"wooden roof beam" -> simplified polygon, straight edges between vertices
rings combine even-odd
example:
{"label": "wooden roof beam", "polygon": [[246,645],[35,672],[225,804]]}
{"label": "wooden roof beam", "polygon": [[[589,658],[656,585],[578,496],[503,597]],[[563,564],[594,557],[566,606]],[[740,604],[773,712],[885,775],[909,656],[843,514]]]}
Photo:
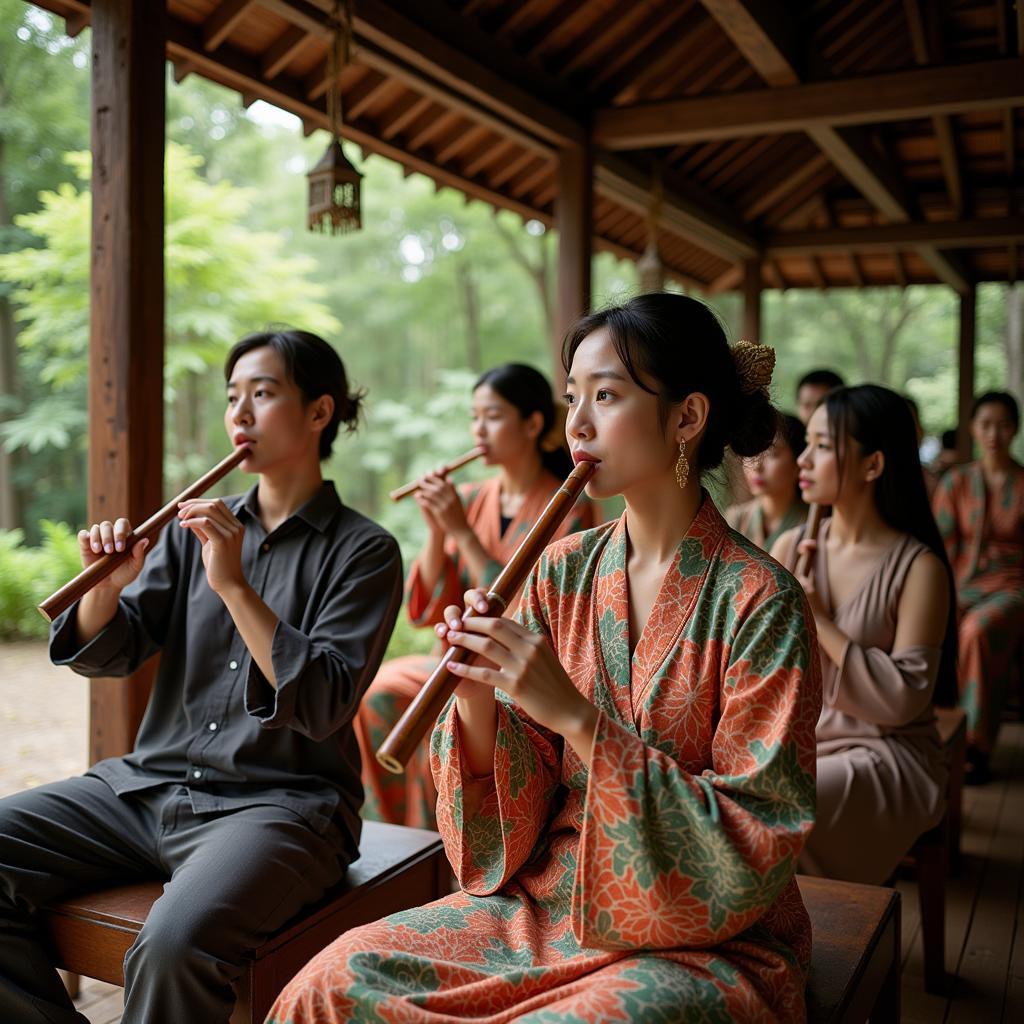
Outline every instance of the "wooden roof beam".
{"label": "wooden roof beam", "polygon": [[1024,243],[1024,214],[985,220],[943,221],[881,225],[853,228],[831,227],[825,229],[768,233],[763,237],[764,251],[769,256],[818,253],[836,251],[874,252],[928,246],[944,249],[964,249],[997,247],[1015,243]]}
{"label": "wooden roof beam", "polygon": [[[658,225],[679,234],[708,251],[728,260],[748,259],[758,255],[758,240],[738,221],[714,210],[717,205],[709,196],[690,197],[683,192],[683,187],[666,173]],[[595,190],[646,217],[654,188],[652,172],[606,154],[595,162]],[[695,188],[686,184],[686,190]]]}
{"label": "wooden roof beam", "polygon": [[264,77],[269,80],[280,74],[308,43],[311,37],[305,29],[299,26],[292,25],[287,28],[277,40],[273,42],[262,57],[262,72]]}
{"label": "wooden roof beam", "polygon": [[204,46],[207,51],[213,51],[220,46],[255,4],[257,0],[222,0],[221,4],[212,12],[202,24],[201,28]]}
{"label": "wooden roof beam", "polygon": [[965,64],[921,68],[791,86],[600,109],[594,112],[593,131],[595,143],[613,150],[661,147],[706,140],[801,131],[824,126],[845,126],[911,119],[946,113],[1024,105],[1024,62],[1015,57]]}

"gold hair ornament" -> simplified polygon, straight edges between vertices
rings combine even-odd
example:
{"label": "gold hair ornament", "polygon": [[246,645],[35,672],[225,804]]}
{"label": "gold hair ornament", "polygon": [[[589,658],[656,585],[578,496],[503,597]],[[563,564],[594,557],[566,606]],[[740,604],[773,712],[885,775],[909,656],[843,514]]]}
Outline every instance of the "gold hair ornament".
{"label": "gold hair ornament", "polygon": [[769,346],[742,340],[733,346],[731,350],[739,379],[742,393],[748,395],[760,390],[767,398],[776,359],[775,350]]}

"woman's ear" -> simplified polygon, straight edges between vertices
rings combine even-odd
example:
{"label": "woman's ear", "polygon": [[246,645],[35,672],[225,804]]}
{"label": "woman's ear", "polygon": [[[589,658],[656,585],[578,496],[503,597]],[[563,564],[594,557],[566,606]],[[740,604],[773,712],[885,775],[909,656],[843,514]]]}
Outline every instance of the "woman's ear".
{"label": "woman's ear", "polygon": [[880,451],[876,451],[867,456],[864,461],[864,481],[871,482],[880,478],[884,471],[885,465],[885,458],[884,453]]}
{"label": "woman's ear", "polygon": [[706,427],[710,410],[710,404],[706,395],[700,392],[691,392],[677,407],[675,434],[677,443],[681,441],[692,442],[703,433]]}
{"label": "woman's ear", "polygon": [[526,418],[524,422],[527,435],[530,439],[535,441],[540,437],[543,430],[544,423],[543,414],[536,410]]}

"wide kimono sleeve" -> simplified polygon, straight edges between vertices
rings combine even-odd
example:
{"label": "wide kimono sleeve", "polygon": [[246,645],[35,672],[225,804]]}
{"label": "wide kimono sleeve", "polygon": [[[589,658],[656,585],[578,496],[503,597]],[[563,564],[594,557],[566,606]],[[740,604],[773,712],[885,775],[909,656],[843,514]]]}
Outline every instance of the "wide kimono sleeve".
{"label": "wide kimono sleeve", "polygon": [[[485,776],[473,776],[466,766],[461,743],[461,725],[453,698],[440,718],[432,736],[431,765],[438,793],[436,821],[461,888],[472,895],[490,895],[511,879],[529,857],[551,818],[553,798],[560,780],[563,739],[536,722],[499,690],[497,709],[498,723],[493,772]],[[537,578],[549,571],[544,557],[528,580],[514,619],[551,640]]]}
{"label": "wide kimono sleeve", "polygon": [[87,677],[128,675],[163,648],[183,561],[181,531],[172,523],[163,529],[157,541],[147,553],[142,571],[136,579],[122,590],[116,611],[110,622],[86,645],[78,645],[76,634],[77,602],[55,619],[50,628],[50,656],[55,664],[68,666],[77,673]]}
{"label": "wide kimono sleeve", "polygon": [[402,569],[398,545],[390,535],[381,533],[360,546],[358,552],[332,574],[330,585],[307,622],[297,626],[279,619],[272,639],[271,656],[277,687],[271,686],[255,660],[251,659],[245,690],[245,709],[265,728],[289,727],[317,742],[329,737],[355,715],[360,699],[380,665],[400,606]]}
{"label": "wide kimono sleeve", "polygon": [[[671,756],[602,712],[596,729],[572,903],[574,937],[585,947],[609,949],[707,948],[734,937],[755,923],[776,901],[793,878],[797,858],[813,824],[816,804],[814,727],[821,709],[821,679],[813,622],[802,593],[790,588],[762,599],[733,630],[731,649],[724,652],[718,685],[720,716],[712,739],[712,768],[693,776]],[[698,681],[678,680],[678,687],[696,686]]]}
{"label": "wide kimono sleeve", "polygon": [[964,539],[959,531],[955,491],[959,473],[954,470],[949,470],[940,479],[932,499],[933,513],[951,565],[956,569],[963,547]]}

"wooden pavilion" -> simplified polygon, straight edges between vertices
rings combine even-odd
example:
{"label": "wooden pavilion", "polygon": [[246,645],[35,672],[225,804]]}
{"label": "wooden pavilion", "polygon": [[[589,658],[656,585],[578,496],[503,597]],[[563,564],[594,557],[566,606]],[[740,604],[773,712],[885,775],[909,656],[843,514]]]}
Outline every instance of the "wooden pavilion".
{"label": "wooden pavilion", "polygon": [[[745,336],[759,337],[762,288],[945,284],[960,294],[961,426],[972,395],[976,285],[983,281],[1016,281],[1024,247],[1024,215],[1021,211],[1021,107],[1024,103],[1024,5],[995,0],[352,0],[353,56],[340,75],[346,138],[438,183],[556,228],[559,241],[557,308],[560,328],[589,306],[591,252],[597,248],[635,259],[645,251],[655,222],[658,253],[668,276],[709,293],[742,289]],[[89,495],[92,519],[125,513],[140,520],[161,502],[165,58],[173,61],[176,79],[194,72],[237,90],[247,105],[260,98],[299,115],[308,131],[328,127],[329,47],[334,34],[336,0],[34,0],[64,19],[71,36],[92,25],[93,238],[91,312]],[[149,689],[97,680],[93,682],[92,759],[129,750]]]}

